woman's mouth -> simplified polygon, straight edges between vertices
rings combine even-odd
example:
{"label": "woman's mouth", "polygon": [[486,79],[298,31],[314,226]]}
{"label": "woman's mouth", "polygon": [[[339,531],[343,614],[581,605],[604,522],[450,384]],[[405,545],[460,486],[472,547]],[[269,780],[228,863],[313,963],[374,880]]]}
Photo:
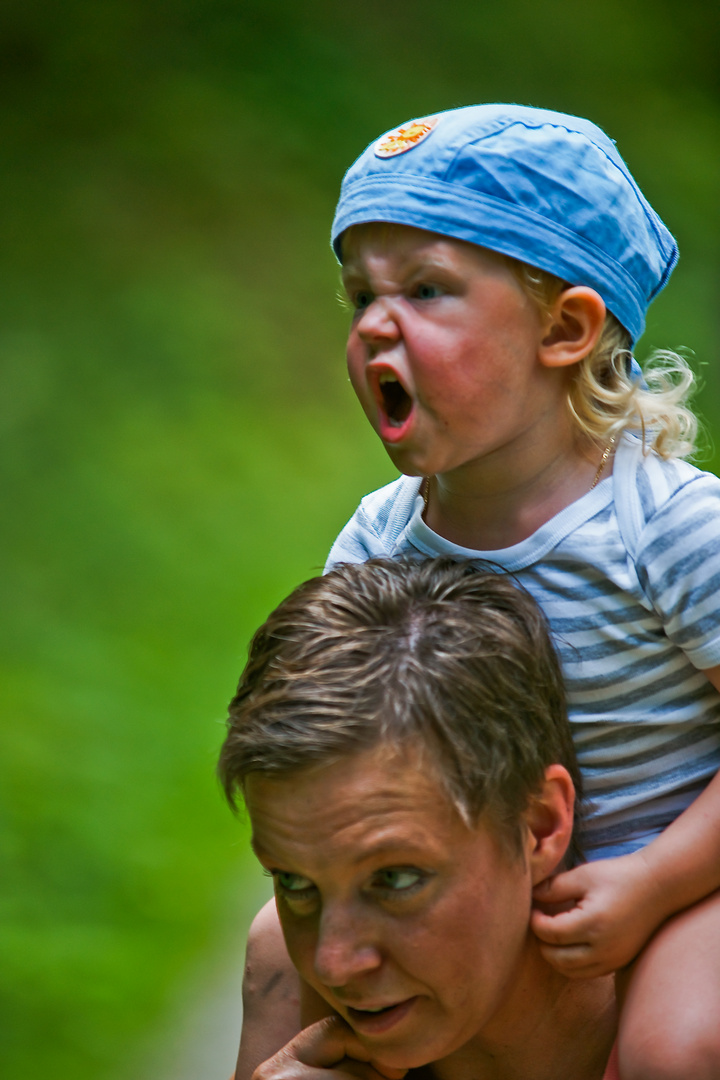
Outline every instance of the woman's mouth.
{"label": "woman's mouth", "polygon": [[360,1009],[346,1006],[349,1022],[358,1033],[367,1035],[380,1034],[392,1028],[404,1018],[410,1010],[416,1000],[415,996],[395,1004],[379,1008],[367,1009]]}

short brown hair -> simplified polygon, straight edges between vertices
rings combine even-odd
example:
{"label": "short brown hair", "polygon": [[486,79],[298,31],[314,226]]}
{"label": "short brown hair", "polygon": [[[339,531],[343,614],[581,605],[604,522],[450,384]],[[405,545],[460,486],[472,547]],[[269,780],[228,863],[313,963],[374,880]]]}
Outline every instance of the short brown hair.
{"label": "short brown hair", "polygon": [[486,809],[501,832],[515,844],[520,842],[520,818],[533,792],[540,788],[546,766],[557,762],[568,768],[580,797],[581,783],[566,712],[562,676],[543,615],[531,597],[506,574],[476,570],[473,565],[444,558],[416,561],[404,558],[343,565],[298,587],[269,617],[253,637],[245,670],[229,709],[228,731],[217,771],[232,807],[250,772],[280,775],[373,747],[385,741],[398,749],[411,744],[425,749],[450,797],[468,822],[475,822]]}

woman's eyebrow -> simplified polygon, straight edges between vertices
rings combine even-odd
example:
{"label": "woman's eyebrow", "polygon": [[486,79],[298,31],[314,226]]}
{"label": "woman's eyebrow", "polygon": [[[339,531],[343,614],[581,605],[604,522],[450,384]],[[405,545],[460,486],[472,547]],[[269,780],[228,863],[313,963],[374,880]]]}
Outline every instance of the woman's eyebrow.
{"label": "woman's eyebrow", "polygon": [[250,845],[253,852],[256,857],[261,863],[266,864],[274,861],[273,855],[265,848],[253,833],[250,838]]}
{"label": "woman's eyebrow", "polygon": [[365,850],[358,852],[357,856],[353,861],[356,866],[368,861],[372,861],[382,858],[387,858],[397,865],[405,864],[415,859],[426,861],[434,856],[433,852],[428,850],[428,845],[420,840],[416,842],[406,839],[400,840],[389,838],[378,843],[369,845]]}

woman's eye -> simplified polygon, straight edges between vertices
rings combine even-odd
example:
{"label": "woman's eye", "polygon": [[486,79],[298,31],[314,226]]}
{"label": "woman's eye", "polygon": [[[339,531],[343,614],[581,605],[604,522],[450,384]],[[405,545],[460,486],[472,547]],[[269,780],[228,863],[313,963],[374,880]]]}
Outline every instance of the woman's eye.
{"label": "woman's eye", "polygon": [[399,868],[390,868],[379,872],[376,876],[376,880],[380,887],[393,892],[401,892],[411,889],[420,883],[422,876],[421,872],[417,869],[405,867]]}
{"label": "woman's eye", "polygon": [[417,299],[424,300],[430,300],[436,298],[441,295],[441,290],[439,286],[427,283],[420,283],[415,290],[415,295]]}
{"label": "woman's eye", "polygon": [[283,892],[296,894],[310,891],[314,888],[313,883],[308,879],[300,875],[286,872],[275,872],[274,877]]}

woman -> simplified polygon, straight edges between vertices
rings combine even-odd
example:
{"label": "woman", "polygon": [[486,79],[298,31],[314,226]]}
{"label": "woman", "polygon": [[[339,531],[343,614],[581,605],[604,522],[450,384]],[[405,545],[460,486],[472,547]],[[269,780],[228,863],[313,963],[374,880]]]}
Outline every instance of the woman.
{"label": "woman", "polygon": [[[318,1018],[257,1070],[257,1080],[339,1080],[350,1075],[398,1080],[409,1070],[423,1069],[438,1080],[611,1080],[614,1065],[607,1065],[616,1031],[613,979],[570,981],[547,964],[529,927],[533,888],[575,859],[572,812],[579,778],[565,712],[561,677],[541,613],[509,579],[441,559],[420,563],[379,561],[340,567],[300,587],[272,614],[254,638],[248,663],[233,702],[219,769],[230,803],[242,792],[252,822],[254,851],[272,877],[285,942],[274,941],[258,959],[249,944],[247,980],[251,1007],[262,1008],[263,990],[275,994],[285,946],[304,984],[304,1021]],[[241,1046],[242,1069],[264,1061],[263,1046]],[[257,960],[265,986],[252,987]]]}

